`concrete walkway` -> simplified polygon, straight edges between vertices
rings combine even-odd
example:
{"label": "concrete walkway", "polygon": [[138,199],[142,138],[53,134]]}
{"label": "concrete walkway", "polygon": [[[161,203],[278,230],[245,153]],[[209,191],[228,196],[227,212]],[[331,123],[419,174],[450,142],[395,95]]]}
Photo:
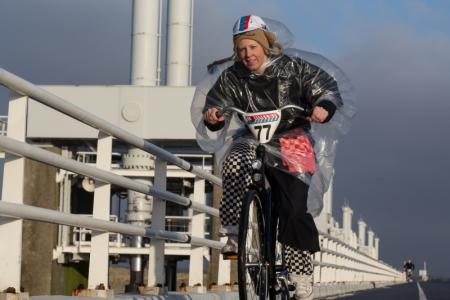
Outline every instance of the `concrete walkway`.
{"label": "concrete walkway", "polygon": [[[239,299],[238,292],[210,292],[203,294],[191,294],[170,292],[166,295],[162,296],[139,295],[125,294],[114,295],[114,300],[152,300],[157,299],[180,300],[188,299],[191,300],[235,300]],[[95,299],[98,300],[103,298],[84,297],[64,296],[32,296],[29,300],[91,300]]]}
{"label": "concrete walkway", "polygon": [[[159,296],[124,294],[114,295],[114,300],[152,300],[156,299],[179,300],[189,299],[190,300],[235,300],[239,299],[238,292],[219,292],[193,293],[189,294],[185,293],[169,292],[167,295]],[[393,283],[371,283],[365,282],[363,283],[356,283],[346,284],[342,283],[338,284],[330,284],[314,286],[314,299],[323,299],[327,297],[347,294],[359,291],[375,289],[378,288],[393,285]],[[30,300],[91,300],[95,299],[98,300],[102,298],[84,297],[60,296],[31,296]]]}

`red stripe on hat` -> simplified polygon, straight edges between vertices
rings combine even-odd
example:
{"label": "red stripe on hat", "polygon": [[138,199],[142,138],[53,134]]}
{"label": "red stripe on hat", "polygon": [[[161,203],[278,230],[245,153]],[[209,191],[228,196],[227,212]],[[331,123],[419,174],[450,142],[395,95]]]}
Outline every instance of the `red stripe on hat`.
{"label": "red stripe on hat", "polygon": [[244,23],[244,30],[248,29],[248,27],[251,16],[246,16]]}

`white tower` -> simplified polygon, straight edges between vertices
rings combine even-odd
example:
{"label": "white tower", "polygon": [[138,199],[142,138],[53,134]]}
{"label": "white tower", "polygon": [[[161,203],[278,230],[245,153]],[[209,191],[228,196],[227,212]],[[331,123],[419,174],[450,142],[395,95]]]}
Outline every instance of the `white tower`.
{"label": "white tower", "polygon": [[342,208],[343,216],[343,226],[344,238],[346,242],[350,242],[352,231],[352,217],[353,211],[348,205],[344,205]]}
{"label": "white tower", "polygon": [[374,249],[374,233],[370,228],[368,231],[368,254],[373,257]]}
{"label": "white tower", "polygon": [[367,226],[365,222],[361,219],[358,222],[358,229],[359,247],[361,248],[365,247],[365,246],[366,238],[365,240],[366,232],[366,226]]}
{"label": "white tower", "polygon": [[332,213],[333,191],[333,178],[332,178],[328,189],[324,195],[323,200],[324,201],[323,206],[322,212],[315,218],[315,222],[317,227],[320,231],[327,232],[329,228],[334,226],[333,221]]}
{"label": "white tower", "polygon": [[375,239],[374,252],[374,258],[377,259],[379,258],[379,244],[380,240],[377,236]]}
{"label": "white tower", "polygon": [[420,276],[422,281],[428,281],[429,279],[429,278],[426,266],[426,262],[424,262],[424,266],[423,269],[419,270],[419,276]]}

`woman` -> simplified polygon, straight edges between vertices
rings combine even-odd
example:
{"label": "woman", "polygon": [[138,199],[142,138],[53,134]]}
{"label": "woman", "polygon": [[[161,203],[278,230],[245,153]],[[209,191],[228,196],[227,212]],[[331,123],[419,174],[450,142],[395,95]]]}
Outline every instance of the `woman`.
{"label": "woman", "polygon": [[[293,104],[310,109],[313,114],[305,119],[298,111],[291,109],[283,111],[282,119],[274,137],[268,146],[273,150],[269,152],[271,164],[268,176],[276,203],[276,209],[279,216],[279,241],[284,244],[286,261],[288,266],[290,280],[297,286],[295,299],[312,299],[312,278],[313,268],[311,255],[320,249],[317,230],[312,216],[308,212],[307,203],[309,183],[316,169],[316,160],[312,151],[313,142],[309,133],[311,122],[326,123],[332,118],[337,108],[343,105],[336,81],[323,70],[299,58],[284,55],[281,45],[277,42],[275,34],[271,32],[264,21],[258,16],[251,15],[242,17],[234,25],[233,33],[234,53],[234,64],[222,71],[210,90],[206,94],[206,101],[202,111],[204,124],[210,132],[227,130],[227,121],[223,116],[217,117],[217,111],[228,106],[234,106],[248,112],[273,110],[289,104]],[[255,157],[255,145],[248,132],[240,130],[233,135],[231,147],[222,165],[223,195],[220,208],[221,232],[229,237],[222,253],[237,253],[237,237],[241,202],[251,182],[251,162]],[[208,67],[214,68],[214,63]]]}

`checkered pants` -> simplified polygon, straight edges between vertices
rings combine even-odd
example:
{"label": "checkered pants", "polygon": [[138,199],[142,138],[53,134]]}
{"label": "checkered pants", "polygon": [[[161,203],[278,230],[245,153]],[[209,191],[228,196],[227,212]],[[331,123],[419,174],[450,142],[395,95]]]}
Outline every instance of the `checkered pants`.
{"label": "checkered pants", "polygon": [[[252,180],[251,177],[252,172],[251,163],[256,157],[255,146],[244,141],[240,142],[234,144],[223,164],[222,172],[223,184],[223,195],[219,210],[222,227],[227,228],[237,227],[239,223],[239,218],[242,206],[242,200],[245,194],[248,190]],[[310,251],[302,250],[285,245],[284,249],[285,261],[291,274],[302,274],[309,275],[313,273],[313,268]],[[229,234],[232,231],[228,230]]]}
{"label": "checkered pants", "polygon": [[284,253],[286,265],[288,266],[288,270],[290,274],[301,275],[311,275],[313,272],[312,255],[310,251],[306,250],[302,250],[292,247],[285,245],[284,248]]}

